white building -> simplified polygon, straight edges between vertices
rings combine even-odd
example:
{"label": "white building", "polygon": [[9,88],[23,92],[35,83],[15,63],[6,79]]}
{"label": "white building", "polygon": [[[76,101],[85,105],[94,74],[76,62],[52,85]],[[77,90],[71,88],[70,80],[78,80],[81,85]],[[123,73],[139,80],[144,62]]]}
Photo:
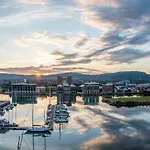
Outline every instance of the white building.
{"label": "white building", "polygon": [[11,85],[11,93],[14,94],[35,94],[36,92],[36,84],[32,84],[24,82],[22,83],[16,83]]}

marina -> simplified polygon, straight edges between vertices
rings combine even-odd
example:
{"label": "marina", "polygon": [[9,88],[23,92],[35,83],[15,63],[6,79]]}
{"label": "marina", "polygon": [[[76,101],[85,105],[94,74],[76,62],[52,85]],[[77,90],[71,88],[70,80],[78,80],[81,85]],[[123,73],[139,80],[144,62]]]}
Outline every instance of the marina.
{"label": "marina", "polygon": [[[142,117],[144,121],[142,122],[145,126],[149,125],[148,120],[150,119],[148,114],[150,107],[139,107],[135,109],[127,108],[118,109],[101,102],[101,97],[99,98],[99,102],[98,106],[96,101],[94,106],[87,103],[87,105],[84,105],[85,101],[81,97],[77,97],[77,102],[71,106],[67,106],[67,105],[57,101],[57,97],[36,97],[36,103],[34,103],[34,127],[40,127],[44,126],[50,129],[49,133],[40,132],[36,133],[25,134],[27,130],[32,129],[32,103],[24,98],[24,102],[19,104],[11,110],[5,112],[4,116],[1,116],[1,120],[11,124],[15,123],[19,126],[4,126],[0,127],[0,138],[3,144],[0,144],[0,148],[3,149],[10,150],[18,148],[18,150],[27,150],[28,148],[33,149],[40,150],[44,147],[48,150],[53,149],[66,149],[69,147],[70,150],[75,149],[82,149],[83,144],[88,141],[90,143],[89,138],[93,138],[94,142],[95,142],[97,138],[101,140],[106,139],[103,136],[103,131],[111,137],[111,132],[109,132],[110,129],[114,131],[113,136],[118,137],[118,134],[124,136],[124,134],[128,133],[129,137],[133,132],[138,134],[136,136],[140,137],[141,136],[138,132],[137,125],[141,122],[138,122],[138,118]],[[121,126],[118,128],[107,126],[109,122],[111,122],[116,125]],[[11,105],[12,101],[10,96],[3,95],[3,99],[9,100]],[[126,120],[126,118],[134,122],[135,118],[138,123],[133,124]],[[6,141],[10,141],[8,146]],[[140,110],[141,115],[137,114]],[[74,144],[69,145],[70,141]],[[143,117],[143,116],[144,113],[147,117]],[[67,119],[63,117],[63,116],[67,116]],[[34,136],[34,143],[32,142]],[[146,134],[143,130],[142,133]],[[19,97],[17,101],[20,101]],[[44,141],[47,143],[44,145]],[[44,139],[46,136],[46,140]]]}

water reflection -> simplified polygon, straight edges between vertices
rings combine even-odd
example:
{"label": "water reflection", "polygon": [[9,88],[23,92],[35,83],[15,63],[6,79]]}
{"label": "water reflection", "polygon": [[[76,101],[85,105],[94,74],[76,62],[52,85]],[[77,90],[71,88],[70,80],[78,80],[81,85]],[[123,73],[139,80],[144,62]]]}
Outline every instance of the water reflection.
{"label": "water reflection", "polygon": [[[90,149],[99,150],[120,150],[120,146],[122,150],[129,149],[143,149],[147,150],[150,149],[149,141],[150,137],[149,133],[150,131],[150,114],[149,116],[150,108],[148,107],[124,108],[117,108],[101,102],[101,98],[99,98],[99,102],[92,105],[88,105],[92,103],[88,103],[85,106],[82,97],[77,97],[75,105],[72,102],[72,106],[68,107],[70,115],[71,116],[68,123],[63,125],[58,124],[54,124],[54,129],[49,137],[46,138],[46,145],[44,142],[44,137],[40,136],[34,138],[34,149],[39,150],[43,149],[45,145],[47,150],[53,149],[60,150]],[[0,134],[0,149],[5,150],[17,149],[18,137],[22,135],[22,131],[8,131],[10,132],[0,130],[3,134]],[[57,98],[52,96],[49,100],[49,97],[36,97],[37,104],[35,106],[35,124],[43,124],[43,119],[44,109],[46,109],[49,103],[57,104]],[[27,113],[31,108],[31,104],[30,103],[22,105],[17,105],[17,116],[16,120],[21,126],[23,121],[25,126],[31,125],[31,112],[30,110],[25,121],[24,120]],[[25,150],[29,148],[33,149],[32,135],[24,135],[25,142],[23,139],[21,150]],[[27,147],[26,141],[29,145]],[[9,141],[9,144],[6,142]]]}
{"label": "water reflection", "polygon": [[17,147],[17,150],[21,150],[22,148],[22,146],[23,142],[22,144],[23,140],[28,148],[29,149],[36,150],[36,145],[35,141],[38,137],[39,138],[41,139],[42,137],[43,143],[43,149],[46,150],[47,150],[47,142],[46,142],[48,137],[50,136],[45,134],[43,135],[33,134],[29,137],[32,137],[32,148],[30,148],[28,143],[25,139],[25,136],[22,132],[21,136],[19,136]]}
{"label": "water reflection", "polygon": [[99,96],[97,95],[84,95],[83,97],[84,105],[98,105],[99,101]]}
{"label": "water reflection", "polygon": [[38,96],[34,95],[20,94],[16,95],[18,94],[14,95],[16,94],[12,95],[12,102],[15,103],[15,102],[22,105],[28,104],[32,104],[32,103],[36,104],[37,103],[37,99],[35,98]]}

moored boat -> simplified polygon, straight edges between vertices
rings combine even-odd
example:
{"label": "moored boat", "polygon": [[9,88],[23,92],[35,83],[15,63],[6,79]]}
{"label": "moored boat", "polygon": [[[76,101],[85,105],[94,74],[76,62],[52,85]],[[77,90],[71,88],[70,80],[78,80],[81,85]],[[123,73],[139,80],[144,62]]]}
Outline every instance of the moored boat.
{"label": "moored boat", "polygon": [[41,126],[36,126],[38,127],[33,126],[35,127],[28,128],[26,133],[25,134],[39,133],[49,133],[50,134],[51,133],[49,128]]}

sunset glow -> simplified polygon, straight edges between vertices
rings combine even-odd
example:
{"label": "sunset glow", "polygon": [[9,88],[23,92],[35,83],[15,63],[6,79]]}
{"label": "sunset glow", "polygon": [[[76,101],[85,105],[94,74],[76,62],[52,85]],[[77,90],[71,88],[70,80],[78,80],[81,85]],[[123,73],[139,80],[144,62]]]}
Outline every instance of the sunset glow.
{"label": "sunset glow", "polygon": [[149,47],[149,25],[150,15],[149,2],[146,1],[145,3],[141,0],[136,1],[100,0],[66,0],[62,1],[48,0],[0,0],[0,29],[1,33],[0,40],[0,72],[7,73],[30,74],[35,74],[35,72],[39,72],[43,74],[52,74],[72,71],[77,72],[83,72],[96,74],[109,72],[126,71],[142,71],[150,74],[149,65],[148,67],[150,54]]}

